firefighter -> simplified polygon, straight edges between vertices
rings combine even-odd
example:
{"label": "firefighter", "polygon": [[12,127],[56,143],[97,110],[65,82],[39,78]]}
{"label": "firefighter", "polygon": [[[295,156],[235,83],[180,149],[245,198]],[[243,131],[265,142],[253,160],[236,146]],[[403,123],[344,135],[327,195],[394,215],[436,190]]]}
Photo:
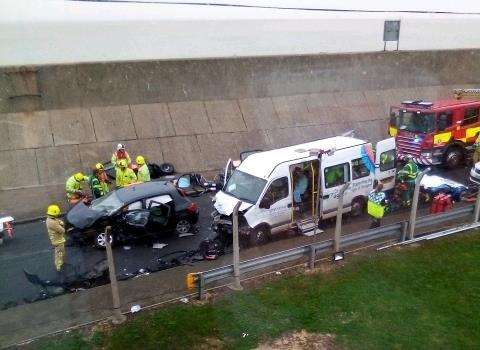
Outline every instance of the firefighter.
{"label": "firefighter", "polygon": [[78,172],[67,179],[66,184],[66,190],[67,198],[71,204],[72,203],[76,201],[77,201],[82,198],[84,194],[82,190],[82,185],[86,180],[87,182],[89,178],[83,174],[79,172]]}
{"label": "firefighter", "polygon": [[56,271],[59,273],[64,265],[65,253],[65,232],[64,223],[59,217],[61,213],[59,206],[55,204],[53,204],[47,207],[47,214],[46,225],[50,241],[54,249],[54,262]]}
{"label": "firefighter", "polygon": [[131,163],[131,159],[128,153],[125,148],[124,144],[119,143],[117,146],[117,150],[112,154],[111,161],[112,165],[114,165],[117,169],[118,167],[118,162],[123,159],[126,160],[127,165],[128,167]]}
{"label": "firefighter", "polygon": [[137,181],[137,177],[132,169],[128,168],[126,159],[122,159],[118,161],[118,166],[116,170],[116,186],[119,188],[127,186],[136,182]]}
{"label": "firefighter", "polygon": [[386,196],[383,191],[383,184],[375,180],[374,185],[375,188],[369,193],[368,198],[367,209],[368,213],[372,218],[372,223],[370,228],[375,228],[381,226],[381,219],[383,218],[385,210],[385,204]]}
{"label": "firefighter", "polygon": [[92,170],[92,175],[89,179],[89,185],[94,199],[99,198],[103,196],[109,192],[108,184],[106,181],[106,176],[103,164],[99,163],[98,162]]}
{"label": "firefighter", "polygon": [[476,139],[474,143],[474,148],[473,159],[472,157],[474,166],[477,162],[479,162],[480,160],[480,131],[477,135]]}
{"label": "firefighter", "polygon": [[138,182],[146,182],[150,181],[150,174],[149,169],[147,165],[143,156],[140,155],[136,157],[136,163],[138,168],[137,170],[137,174]]}

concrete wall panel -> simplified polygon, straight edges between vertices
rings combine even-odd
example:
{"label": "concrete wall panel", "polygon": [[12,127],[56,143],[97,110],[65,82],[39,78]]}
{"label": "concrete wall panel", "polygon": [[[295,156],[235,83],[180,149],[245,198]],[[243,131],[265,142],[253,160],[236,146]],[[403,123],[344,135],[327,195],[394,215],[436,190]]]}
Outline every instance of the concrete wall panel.
{"label": "concrete wall panel", "polygon": [[64,213],[67,209],[67,204],[65,198],[65,185],[49,185],[47,186],[40,186],[25,188],[19,188],[6,191],[0,190],[0,207],[4,212],[13,214],[16,219],[29,218],[45,215],[48,205],[55,203],[59,205]]}
{"label": "concrete wall panel", "polygon": [[76,172],[81,171],[80,167],[81,162],[79,154],[79,146],[75,145],[69,145],[65,146],[61,146],[38,149],[35,151],[37,159],[40,185],[65,184],[66,179]]}
{"label": "concrete wall panel", "polygon": [[57,146],[88,143],[96,141],[91,115],[89,109],[69,109],[67,110],[53,110],[48,112],[55,145]]}
{"label": "concrete wall panel", "polygon": [[338,122],[338,116],[336,112],[337,106],[334,93],[319,93],[317,94],[309,94],[306,98],[306,102],[307,108],[309,112],[312,116],[315,124],[326,124],[334,122]]}
{"label": "concrete wall panel", "polygon": [[110,107],[96,107],[91,109],[92,116],[95,129],[95,132],[98,142],[104,141],[127,140],[135,139],[137,138],[129,106],[114,106]]}
{"label": "concrete wall panel", "polygon": [[239,133],[219,133],[217,134],[211,134],[197,135],[198,144],[199,144],[201,152],[201,156],[204,160],[205,168],[209,170],[222,168],[226,163],[229,158],[234,159],[238,159],[240,139]]}
{"label": "concrete wall panel", "polygon": [[210,133],[212,132],[210,125],[210,122],[207,116],[205,107],[203,102],[199,101],[194,101],[190,102],[185,102],[169,103],[168,106],[176,135],[192,135]]}
{"label": "concrete wall panel", "polygon": [[17,187],[39,185],[37,166],[37,162],[35,156],[35,149],[26,150],[4,151],[0,152],[0,175],[0,189],[13,188]]}
{"label": "concrete wall panel", "polygon": [[214,133],[227,132],[233,132],[246,131],[246,126],[240,109],[236,100],[227,100],[225,101],[206,101],[205,105],[212,130]]}
{"label": "concrete wall panel", "polygon": [[160,139],[160,143],[165,163],[166,161],[174,164],[176,171],[181,172],[185,172],[194,170],[201,171],[206,169],[205,160],[200,157],[201,151],[195,136],[177,136],[179,137],[164,138]]}
{"label": "concrete wall panel", "polygon": [[0,150],[33,148],[53,146],[53,142],[48,113],[43,111],[38,111],[31,113],[0,114],[0,137]]}
{"label": "concrete wall panel", "polygon": [[276,112],[271,98],[261,98],[257,99],[243,99],[239,100],[239,105],[241,110],[244,117],[245,122],[249,131],[254,130],[258,130],[271,129],[275,128],[280,127],[280,120]]}
{"label": "concrete wall panel", "polygon": [[168,109],[166,103],[160,103],[158,104],[152,104],[132,105],[131,110],[136,131],[139,139],[159,137],[175,136],[175,133]]}

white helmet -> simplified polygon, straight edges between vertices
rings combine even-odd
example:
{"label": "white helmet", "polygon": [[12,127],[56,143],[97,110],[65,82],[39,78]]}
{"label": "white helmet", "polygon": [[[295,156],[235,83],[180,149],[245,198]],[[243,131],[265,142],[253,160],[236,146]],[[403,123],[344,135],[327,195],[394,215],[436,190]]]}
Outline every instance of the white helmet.
{"label": "white helmet", "polygon": [[125,147],[123,144],[119,143],[117,146],[117,149],[118,151],[126,148]]}

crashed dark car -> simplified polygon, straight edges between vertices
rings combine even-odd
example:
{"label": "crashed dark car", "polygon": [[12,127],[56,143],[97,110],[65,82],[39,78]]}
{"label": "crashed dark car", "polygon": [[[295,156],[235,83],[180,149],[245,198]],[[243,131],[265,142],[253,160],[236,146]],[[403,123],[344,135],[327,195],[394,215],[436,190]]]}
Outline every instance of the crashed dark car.
{"label": "crashed dark car", "polygon": [[155,237],[170,232],[186,233],[191,231],[192,227],[198,220],[199,213],[197,205],[184,196],[172,183],[163,181],[153,181],[145,183],[132,185],[109,193],[105,196],[92,201],[90,205],[80,202],[71,209],[66,215],[67,233],[73,240],[86,241],[93,239],[95,245],[100,248],[104,247],[106,242],[105,230],[106,226],[112,226],[112,234],[113,244],[148,237]]}

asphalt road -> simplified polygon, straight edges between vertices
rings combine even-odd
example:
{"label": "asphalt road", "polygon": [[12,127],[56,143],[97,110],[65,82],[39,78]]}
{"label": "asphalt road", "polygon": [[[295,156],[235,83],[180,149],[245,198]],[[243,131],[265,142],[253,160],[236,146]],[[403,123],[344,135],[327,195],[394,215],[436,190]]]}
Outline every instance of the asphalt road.
{"label": "asphalt road", "polygon": [[[39,275],[43,279],[56,279],[56,274],[53,263],[53,251],[49,242],[44,221],[15,225],[15,236],[13,240],[8,240],[0,249],[0,308],[23,303],[25,299],[32,299],[38,296],[38,289],[27,281],[23,273],[23,269]],[[212,208],[211,193],[193,199],[200,207],[200,216],[196,232],[193,236],[179,237],[175,234],[159,238],[153,241],[145,241],[114,247],[114,256],[118,275],[127,275],[136,274],[141,268],[154,268],[159,266],[159,259],[165,256],[171,257],[176,255],[175,252],[188,251],[197,249],[202,240],[213,235],[210,226],[211,220],[210,215]],[[105,251],[96,249],[92,246],[69,246],[67,250],[67,262],[76,267],[79,273],[89,270],[99,261],[106,258]],[[252,248],[248,255],[258,256],[270,253],[273,249],[277,250],[286,249],[310,242],[312,239],[321,240],[329,238],[323,233],[324,237],[277,237],[275,241],[264,246]],[[369,219],[365,216],[354,221],[347,219],[343,229],[345,233],[353,232],[368,228]],[[465,183],[468,169],[460,169],[453,171],[447,171],[435,168],[434,172],[456,181]],[[153,243],[164,243],[168,245],[161,249],[153,249]],[[389,220],[397,220],[407,213],[398,213]]]}

